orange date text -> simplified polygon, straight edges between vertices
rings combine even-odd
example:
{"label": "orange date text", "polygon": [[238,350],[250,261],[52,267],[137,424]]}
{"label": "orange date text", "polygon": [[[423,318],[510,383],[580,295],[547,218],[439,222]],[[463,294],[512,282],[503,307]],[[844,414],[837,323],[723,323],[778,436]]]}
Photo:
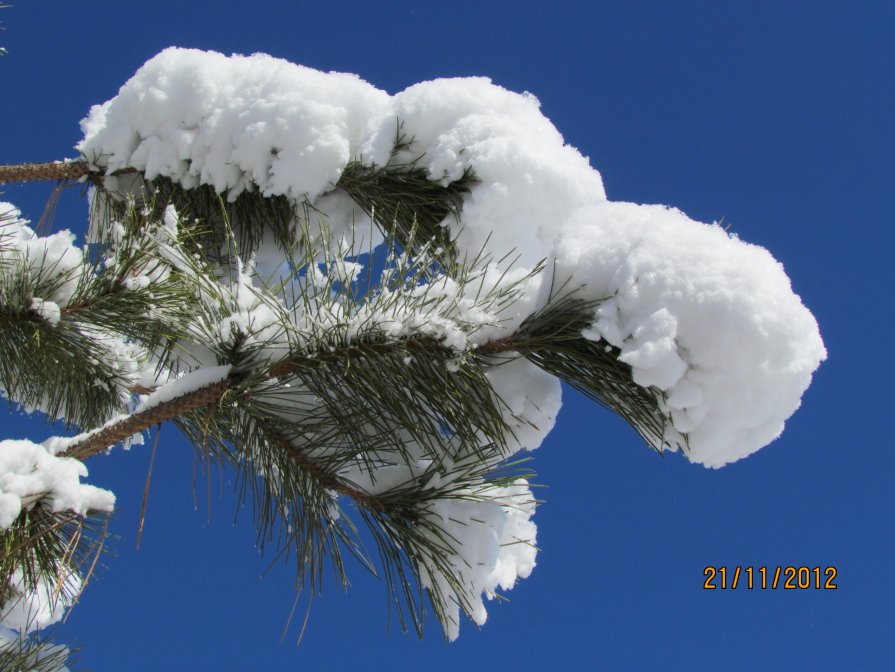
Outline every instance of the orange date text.
{"label": "orange date text", "polygon": [[801,590],[838,590],[836,582],[838,571],[834,566],[821,567],[817,566],[706,566],[703,571],[704,579],[703,587],[705,590],[730,589],[764,590],[768,589]]}

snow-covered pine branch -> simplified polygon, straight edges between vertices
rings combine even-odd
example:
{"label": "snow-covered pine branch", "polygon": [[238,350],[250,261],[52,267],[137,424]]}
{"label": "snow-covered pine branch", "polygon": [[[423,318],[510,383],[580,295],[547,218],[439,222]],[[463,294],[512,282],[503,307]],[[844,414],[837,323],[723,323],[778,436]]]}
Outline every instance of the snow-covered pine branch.
{"label": "snow-covered pine branch", "polygon": [[[540,446],[561,406],[561,379],[624,416],[655,450],[680,450],[693,462],[716,468],[751,454],[778,436],[826,354],[814,320],[769,252],[669,208],[607,201],[600,176],[541,113],[536,97],[507,91],[482,78],[435,80],[391,96],[353,75],[319,72],[263,55],[235,56],[170,48],[152,59],[109,101],[90,110],[77,161],[0,170],[0,178],[78,177],[92,184],[89,240],[102,251],[91,255],[65,232],[39,238],[10,206],[0,236],[0,383],[9,400],[79,428],[77,437],[0,443],[9,456],[41,455],[0,473],[3,533],[26,539],[41,515],[83,515],[113,508],[112,494],[81,483],[85,459],[171,419],[209,459],[229,462],[239,475],[238,492],[252,499],[261,543],[294,549],[299,583],[316,590],[327,565],[345,583],[343,552],[375,565],[362,549],[354,521],[363,520],[373,536],[403,623],[422,632],[423,590],[449,639],[457,637],[461,611],[481,625],[487,617],[483,599],[529,575],[536,561],[534,504],[527,473],[512,467],[515,454]],[[3,557],[0,576],[11,586],[17,562],[33,568],[20,594],[32,599],[53,575],[83,576],[83,548],[76,561],[25,543],[25,555]],[[62,465],[68,476],[48,484],[46,474]]]}

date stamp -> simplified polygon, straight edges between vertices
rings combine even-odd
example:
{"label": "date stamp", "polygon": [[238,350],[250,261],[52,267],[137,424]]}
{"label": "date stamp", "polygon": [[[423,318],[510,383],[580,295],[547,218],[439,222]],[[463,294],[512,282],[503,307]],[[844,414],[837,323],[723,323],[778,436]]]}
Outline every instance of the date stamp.
{"label": "date stamp", "polygon": [[704,577],[703,589],[707,590],[726,589],[734,590],[739,589],[756,590],[776,589],[795,590],[838,590],[836,582],[838,571],[834,566],[821,567],[797,566],[762,566],[758,567],[748,566],[706,566],[703,573]]}

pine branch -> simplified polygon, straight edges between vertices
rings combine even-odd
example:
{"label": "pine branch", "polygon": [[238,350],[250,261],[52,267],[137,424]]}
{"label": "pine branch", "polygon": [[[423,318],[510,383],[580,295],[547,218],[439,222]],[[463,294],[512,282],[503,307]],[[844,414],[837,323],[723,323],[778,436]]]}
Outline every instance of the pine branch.
{"label": "pine branch", "polygon": [[[54,512],[38,504],[22,511],[10,527],[0,532],[0,543],[2,550],[0,565],[0,604],[4,604],[9,597],[2,592],[9,589],[13,575],[21,571],[23,588],[32,592],[41,580],[55,584],[61,571],[73,570],[86,575],[88,568],[95,566],[95,561],[104,546],[108,516],[104,513],[95,513],[87,517],[81,517],[70,511]],[[66,600],[74,595],[65,595]]]}
{"label": "pine branch", "polygon": [[[474,349],[478,357],[492,357],[512,353],[521,354],[546,370],[556,373],[568,382],[618,413],[638,429],[650,445],[661,444],[663,422],[659,417],[656,399],[651,392],[630,384],[630,367],[618,361],[617,351],[604,344],[593,343],[580,336],[581,323],[571,322],[563,333],[570,345],[562,346],[556,335],[544,336],[547,320],[541,315],[526,322],[517,334],[488,342]],[[227,379],[134,414],[92,433],[70,446],[62,455],[84,460],[135,434],[194,410],[215,406],[234,383]],[[405,356],[409,351],[429,357],[440,351],[443,357],[454,357],[456,353],[430,338],[408,337],[389,341],[353,343],[286,358],[268,368],[263,377],[269,380],[308,372],[308,366],[316,369],[327,364],[337,364],[336,372],[350,371],[349,362],[384,356]],[[307,461],[302,465],[329,488],[362,502],[367,496],[360,491],[354,491]],[[304,459],[294,448],[289,447],[299,463]],[[288,441],[279,435],[276,442],[288,447]],[[591,363],[591,370],[582,367],[582,359]],[[581,314],[580,306],[573,308],[575,316]]]}
{"label": "pine branch", "polygon": [[[451,240],[449,228],[442,225],[446,217],[453,216],[459,220],[462,196],[478,181],[474,172],[468,168],[459,179],[444,185],[432,180],[425,170],[417,166],[415,161],[384,166],[366,165],[353,160],[345,168],[334,187],[344,190],[382,231],[396,236],[401,246],[417,252],[424,246],[448,269],[457,262],[457,255]],[[149,200],[163,207],[171,203],[220,239],[223,227],[240,231],[242,252],[251,251],[260,239],[265,227],[269,227],[283,248],[290,252],[295,239],[294,213],[301,205],[284,196],[266,196],[253,191],[242,192],[234,201],[224,199],[207,184],[188,190],[168,178],[160,176],[146,182]],[[108,175],[82,159],[57,162],[0,165],[0,184],[19,182],[90,179],[103,191],[102,179]],[[139,173],[135,168],[124,168],[107,174],[113,176]],[[108,203],[114,202],[116,197],[106,193]],[[119,199],[123,208],[127,206],[125,199]]]}
{"label": "pine branch", "polygon": [[0,165],[0,184],[23,182],[58,180],[77,180],[87,175],[90,171],[88,163],[80,161],[32,163]]}
{"label": "pine branch", "polygon": [[[82,160],[65,160],[52,162],[12,164],[0,165],[0,184],[41,181],[62,180],[78,180],[89,175],[102,175],[102,171],[94,171],[87,162]],[[126,168],[110,173],[114,176],[137,172],[134,168]]]}
{"label": "pine branch", "polygon": [[104,422],[121,404],[121,394],[129,384],[122,374],[108,366],[115,359],[102,345],[87,337],[72,324],[62,320],[56,327],[32,312],[15,310],[0,304],[0,342],[3,346],[0,361],[0,384],[7,397],[30,409],[39,408],[51,417],[62,419],[66,424],[90,427]]}
{"label": "pine branch", "polygon": [[[160,176],[150,180],[143,180],[144,198],[150,205],[147,221],[158,221],[167,207],[174,206],[179,216],[179,226],[188,236],[188,247],[192,253],[202,250],[203,255],[211,261],[225,263],[229,260],[226,255],[216,256],[215,251],[225,249],[232,254],[227,243],[235,236],[238,255],[247,259],[269,232],[282,250],[288,254],[304,252],[303,245],[312,243],[298,236],[297,217],[308,205],[296,202],[284,195],[266,196],[254,190],[245,190],[232,200],[209,185],[202,185],[188,189],[166,177]],[[117,209],[128,208],[127,198],[122,201],[120,195],[106,194],[106,201],[113,205],[118,198]],[[97,176],[96,184],[101,184],[101,177]]]}
{"label": "pine branch", "polygon": [[472,170],[467,169],[459,179],[445,185],[432,181],[428,173],[413,162],[383,166],[370,166],[354,161],[347,165],[337,185],[344,190],[383,231],[393,233],[401,245],[417,253],[423,245],[449,270],[457,261],[457,253],[452,243],[450,229],[442,224],[451,215],[459,221],[462,198],[477,180]]}
{"label": "pine branch", "polygon": [[[38,504],[28,509],[23,510],[10,527],[0,531],[0,606],[7,609],[21,599],[30,602],[38,595],[36,609],[44,610],[74,605],[99,565],[100,557],[107,552],[108,515],[82,517],[70,511],[53,512]],[[75,651],[50,643],[45,629],[40,635],[26,636],[4,643],[0,636],[0,670],[59,670],[61,665],[74,662],[68,657]]]}
{"label": "pine branch", "polygon": [[300,468],[312,476],[321,486],[339,494],[348,497],[361,507],[373,510],[382,510],[385,506],[380,499],[362,490],[352,486],[334,475],[325,471],[289,441],[288,437],[276,430],[268,428],[265,432],[274,444],[290,457]]}
{"label": "pine branch", "polygon": [[[216,405],[233,385],[233,380],[229,378],[201,388],[113,422],[98,430],[88,433],[67,447],[61,456],[75,458],[83,461],[136,434],[168,420],[172,420],[192,411]],[[403,355],[408,349],[421,351],[427,350],[430,357],[433,349],[442,351],[444,355],[452,357],[456,354],[433,340],[410,337],[387,342],[352,344],[339,348],[323,350],[299,357],[292,357],[280,361],[269,368],[264,376],[268,379],[278,379],[304,370],[308,365],[316,367],[323,363],[339,363],[339,367],[344,370],[347,361],[378,355]],[[525,346],[510,339],[502,339],[480,348],[485,354],[494,355],[517,350]],[[340,490],[339,483],[318,469],[308,465],[308,469],[334,490]],[[144,393],[156,391],[143,388]]]}
{"label": "pine branch", "polygon": [[[2,260],[0,267],[0,384],[6,396],[30,409],[39,409],[71,426],[98,427],[123,408],[131,384],[128,371],[119,367],[122,358],[143,357],[154,351],[163,362],[172,342],[181,334],[190,317],[195,300],[190,285],[170,271],[170,262],[162,258],[151,226],[132,209],[130,219],[138,223],[119,245],[90,261],[86,251],[72,246],[60,254],[58,246],[65,239],[35,239],[29,244],[16,243],[15,230],[0,229]],[[140,284],[149,274],[162,277],[151,283]],[[57,245],[55,253],[45,245]],[[131,343],[125,349],[123,338]],[[50,314],[42,309],[50,305]]]}
{"label": "pine branch", "polygon": [[208,407],[218,403],[233,383],[229,378],[193,391],[176,398],[159,404],[141,412],[136,413],[91,433],[71,444],[60,456],[72,457],[83,461],[115,444],[151,427],[194,410]]}
{"label": "pine branch", "polygon": [[[70,327],[98,325],[147,349],[159,379],[214,362],[231,367],[227,378],[115,419],[71,442],[61,456],[84,460],[166,420],[173,420],[202,453],[235,465],[241,497],[251,492],[260,546],[276,538],[278,555],[295,551],[299,584],[318,590],[326,560],[346,584],[341,549],[347,549],[372,569],[349,516],[341,514],[339,497],[349,498],[374,535],[386,581],[404,627],[408,621],[421,633],[425,593],[441,623],[454,620],[457,604],[470,615],[476,607],[456,562],[462,545],[443,524],[437,508],[450,499],[491,502],[512,431],[509,411],[490,385],[485,372],[509,358],[524,357],[626,417],[654,447],[661,441],[664,422],[656,393],[633,384],[630,367],[618,361],[619,350],[581,336],[592,320],[595,302],[554,298],[512,334],[473,346],[478,329],[497,326],[525,283],[487,275],[497,267],[482,259],[458,261],[445,219],[460,214],[461,198],[476,180],[472,171],[443,186],[412,162],[381,167],[349,163],[337,184],[382,229],[391,246],[381,280],[368,279],[362,290],[337,274],[344,251],[332,256],[324,224],[312,240],[309,204],[247,190],[231,201],[208,185],[188,190],[168,178],[113,183],[81,162],[0,171],[28,179],[91,179],[97,188],[93,234],[111,248],[112,262],[92,265],[51,329],[61,334]],[[244,271],[251,254],[270,233],[285,252],[291,275],[261,286]],[[32,296],[42,296],[24,288],[17,304],[33,322]],[[184,365],[171,350],[201,350],[193,365]],[[151,391],[128,380],[123,390],[143,393]],[[161,276],[150,273],[154,263],[166,266]],[[132,278],[147,282],[145,297]],[[544,270],[540,264],[526,278]]]}
{"label": "pine branch", "polygon": [[[660,389],[643,387],[633,382],[632,367],[618,359],[622,351],[604,341],[589,340],[582,335],[582,331],[590,327],[598,301],[586,301],[576,298],[574,290],[553,298],[543,309],[528,317],[513,336],[486,344],[478,350],[478,354],[493,355],[515,350],[539,367],[575,388],[588,397],[624,418],[640,435],[647,444],[660,453],[667,442],[665,430],[667,419],[662,408],[663,394]],[[685,445],[679,446],[686,451],[686,436],[682,436]]]}

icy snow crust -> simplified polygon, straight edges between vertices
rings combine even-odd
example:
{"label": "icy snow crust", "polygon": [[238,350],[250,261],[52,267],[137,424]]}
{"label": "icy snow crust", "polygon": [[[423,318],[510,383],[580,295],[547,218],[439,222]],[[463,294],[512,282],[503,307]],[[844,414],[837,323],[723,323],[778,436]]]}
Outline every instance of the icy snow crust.
{"label": "icy snow crust", "polygon": [[[110,102],[94,107],[82,124],[84,138],[78,148],[89,162],[108,172],[134,167],[150,178],[165,176],[189,188],[206,183],[233,199],[245,190],[285,196],[325,214],[341,240],[337,257],[307,271],[308,312],[292,315],[296,335],[342,328],[347,339],[372,326],[388,339],[425,334],[462,353],[513,333],[525,318],[546,305],[557,285],[576,290],[583,299],[600,300],[582,337],[620,350],[620,359],[631,367],[634,382],[654,392],[666,417],[664,450],[682,446],[689,460],[715,468],[751,454],[778,436],[826,354],[814,318],[793,292],[781,265],[766,251],[666,207],[608,202],[600,176],[541,113],[535,96],[509,92],[484,78],[444,79],[421,83],[392,96],[349,74],[319,72],[264,55],[226,57],[216,53],[171,48],[147,62]],[[323,299],[331,281],[350,282],[361,270],[344,241],[369,241],[370,222],[335,185],[351,160],[378,165],[416,161],[435,182],[447,184],[471,168],[478,179],[464,199],[460,220],[445,219],[461,256],[486,252],[493,261],[476,270],[485,290],[517,282],[515,304],[499,312],[468,295],[449,277],[409,292],[402,300],[346,309]],[[526,481],[502,487],[484,484],[466,496],[432,501],[424,513],[431,524],[457,541],[450,562],[463,587],[462,594],[424,561],[419,566],[426,586],[448,597],[447,636],[458,636],[460,608],[479,624],[487,619],[483,599],[529,575],[536,559],[533,497]],[[552,428],[562,401],[559,381],[522,358],[489,368],[487,378],[506,405],[507,453],[538,447]],[[285,309],[259,287],[256,273],[277,263],[264,248],[216,290],[232,306],[213,338],[224,339],[235,328],[268,348],[274,361]],[[339,476],[374,494],[430,474],[430,488],[440,484],[422,453],[418,462],[383,466],[374,477],[369,468],[347,467]],[[195,360],[207,373],[163,372],[159,392],[142,402],[146,408],[197,384],[226,376],[212,355],[196,345]],[[66,237],[37,239],[20,225],[7,240],[50,254],[78,255]],[[2,486],[0,528],[38,486]],[[65,284],[55,296],[35,297],[31,309],[55,325],[68,298]],[[59,500],[80,511],[92,495],[69,474]],[[38,445],[4,441],[0,450],[47,460],[58,459]],[[170,211],[157,235],[165,259],[164,231],[176,232],[177,212]],[[399,127],[411,146],[395,154],[394,144]],[[158,280],[147,274],[128,281],[140,285]],[[548,263],[542,274],[526,278],[543,259]],[[24,466],[11,466],[9,474],[30,474]],[[184,268],[172,251],[170,265]],[[405,308],[427,305],[425,314]],[[76,255],[60,263],[81,263]]]}

